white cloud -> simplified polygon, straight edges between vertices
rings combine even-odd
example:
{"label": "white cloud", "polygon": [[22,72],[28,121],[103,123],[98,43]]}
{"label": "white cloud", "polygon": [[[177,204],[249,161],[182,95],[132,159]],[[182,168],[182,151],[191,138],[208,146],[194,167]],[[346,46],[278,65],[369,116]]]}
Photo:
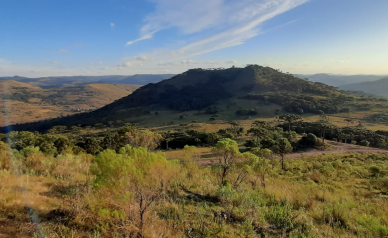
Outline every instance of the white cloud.
{"label": "white cloud", "polygon": [[112,27],[115,27],[115,24],[114,23],[110,23],[111,28]]}
{"label": "white cloud", "polygon": [[[165,60],[184,59],[197,55],[225,48],[243,44],[249,39],[260,34],[260,25],[264,22],[276,16],[292,9],[310,0],[215,0],[211,1],[207,0],[193,0],[189,1],[173,0],[153,0],[156,4],[156,10],[145,18],[145,22],[140,31],[140,38],[127,42],[127,46],[139,41],[152,38],[156,32],[169,28],[176,28],[183,34],[196,34],[194,38],[198,40],[187,43],[173,49],[157,50],[142,54],[157,61]],[[207,37],[201,38],[201,32],[206,32]]]}
{"label": "white cloud", "polygon": [[118,66],[120,68],[131,67],[131,62],[124,62],[122,65]]}
{"label": "white cloud", "polygon": [[237,61],[235,60],[230,60],[232,61],[228,61],[225,63],[232,64],[237,64]]}
{"label": "white cloud", "polygon": [[132,41],[128,41],[126,45],[129,46],[127,45],[132,45],[133,43],[147,39],[149,39],[153,37],[153,34],[156,32],[154,32],[144,35],[141,37],[137,39]]}
{"label": "white cloud", "polygon": [[67,53],[70,52],[66,49],[58,49],[59,52],[63,53]]}
{"label": "white cloud", "polygon": [[[184,34],[190,34],[195,33],[212,28],[220,28],[227,29],[225,32],[232,33],[247,33],[245,38],[240,36],[241,40],[255,36],[257,31],[251,32],[246,32],[262,22],[291,9],[308,1],[309,0],[241,0],[237,1],[233,0],[192,0],[188,1],[174,0],[153,0],[156,4],[156,10],[145,18],[146,24],[142,26],[140,31],[141,35],[138,39],[128,42],[127,46],[139,41],[152,38],[155,33],[164,29],[175,27]],[[237,28],[229,32],[227,30]]]}

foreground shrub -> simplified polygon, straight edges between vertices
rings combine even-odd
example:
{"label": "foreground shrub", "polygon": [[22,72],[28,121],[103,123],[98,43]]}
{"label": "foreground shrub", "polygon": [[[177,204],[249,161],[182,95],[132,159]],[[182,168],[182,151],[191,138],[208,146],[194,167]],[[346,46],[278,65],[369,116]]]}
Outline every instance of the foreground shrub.
{"label": "foreground shrub", "polygon": [[[129,208],[122,207],[115,213],[122,214],[116,218],[116,222],[121,221],[123,226],[135,226],[138,234],[143,235],[145,231],[145,227],[150,220],[148,214],[152,207],[164,198],[170,188],[170,181],[176,175],[177,169],[177,165],[168,161],[165,157],[160,154],[148,152],[146,148],[133,148],[128,145],[120,149],[119,154],[112,150],[106,150],[97,155],[95,161],[95,165],[91,166],[91,171],[96,177],[93,183],[97,189],[97,194],[100,192],[107,195],[113,199],[109,202],[129,204]],[[98,205],[102,211],[107,209],[114,204],[102,204]],[[101,202],[106,202],[106,200],[101,200]]]}

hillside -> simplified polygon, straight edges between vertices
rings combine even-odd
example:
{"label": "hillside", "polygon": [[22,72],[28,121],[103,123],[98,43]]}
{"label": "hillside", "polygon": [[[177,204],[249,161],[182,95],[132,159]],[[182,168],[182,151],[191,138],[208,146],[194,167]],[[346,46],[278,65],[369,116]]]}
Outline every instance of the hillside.
{"label": "hillside", "polygon": [[79,86],[86,85],[92,83],[116,84],[139,85],[145,85],[145,84],[158,82],[161,80],[169,78],[175,75],[171,74],[138,74],[130,76],[122,75],[116,75],[94,76],[70,76],[52,77],[48,77],[30,78],[17,76],[9,77],[0,77],[0,82],[6,80],[12,80],[26,83],[43,88],[63,87],[74,86]]}
{"label": "hillside", "polygon": [[137,90],[132,94],[92,112],[79,115],[15,127],[15,129],[32,129],[45,130],[55,125],[67,125],[80,124],[93,125],[97,123],[106,123],[113,121],[139,123],[145,126],[150,126],[179,123],[188,123],[192,121],[224,120],[228,121],[262,117],[273,117],[282,112],[302,114],[325,114],[346,113],[350,111],[364,110],[373,106],[360,103],[363,99],[359,100],[358,96],[345,94],[333,87],[320,83],[316,83],[296,77],[290,74],[285,74],[271,68],[255,65],[251,65],[244,68],[234,68],[214,70],[194,69],[155,84],[149,84]]}
{"label": "hillside", "polygon": [[108,84],[90,84],[82,86],[77,86],[54,88],[47,89],[38,87],[30,84],[11,80],[0,81],[0,87],[2,91],[2,98],[0,105],[2,112],[0,116],[0,126],[12,124],[30,122],[63,116],[70,115],[81,112],[97,109],[131,93],[141,86],[134,85]]}
{"label": "hillside", "polygon": [[308,78],[310,81],[315,82],[319,82],[324,83],[328,85],[336,87],[344,85],[357,83],[364,82],[370,82],[381,79],[381,78],[385,76],[377,75],[339,75],[331,74],[319,73],[321,74],[305,75],[301,74],[297,74],[296,76],[302,78]]}
{"label": "hillside", "polygon": [[388,77],[386,77],[379,80],[371,82],[364,82],[360,83],[350,84],[339,86],[339,88],[343,90],[356,91],[360,91],[380,96],[388,97]]}

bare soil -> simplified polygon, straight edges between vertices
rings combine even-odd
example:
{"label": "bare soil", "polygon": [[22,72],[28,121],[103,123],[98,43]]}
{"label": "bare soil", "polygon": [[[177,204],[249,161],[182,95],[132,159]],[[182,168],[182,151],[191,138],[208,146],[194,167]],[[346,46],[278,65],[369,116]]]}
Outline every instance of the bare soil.
{"label": "bare soil", "polygon": [[[325,143],[331,147],[329,150],[322,150],[312,149],[289,154],[284,157],[287,159],[295,159],[305,157],[315,156],[325,154],[334,154],[357,153],[369,153],[376,154],[381,153],[388,154],[388,150],[381,149],[362,146],[350,144],[331,141],[328,141]],[[215,158],[213,154],[206,154],[201,156],[201,159],[196,159],[196,163],[201,166],[216,164],[218,163],[218,158]]]}

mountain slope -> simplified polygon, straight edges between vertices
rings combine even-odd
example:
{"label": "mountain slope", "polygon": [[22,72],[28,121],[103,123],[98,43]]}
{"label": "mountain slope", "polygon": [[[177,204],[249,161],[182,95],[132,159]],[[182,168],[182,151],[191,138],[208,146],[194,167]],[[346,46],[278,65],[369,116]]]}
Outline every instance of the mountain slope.
{"label": "mountain slope", "polygon": [[339,86],[339,88],[343,90],[356,91],[360,91],[380,96],[388,97],[388,77],[375,81],[371,82],[365,82],[353,84],[351,84]]}
{"label": "mountain slope", "polygon": [[320,83],[316,83],[298,78],[290,74],[285,74],[271,68],[255,65],[251,65],[244,68],[233,68],[218,70],[193,69],[181,74],[154,84],[149,84],[140,88],[131,94],[90,113],[85,113],[63,118],[27,125],[23,128],[44,130],[56,125],[88,124],[93,125],[101,122],[105,123],[117,120],[130,122],[145,123],[153,120],[156,124],[178,119],[183,121],[200,120],[208,120],[212,115],[217,114],[224,119],[231,120],[241,116],[260,115],[274,116],[275,112],[283,108],[286,112],[301,113],[336,113],[341,111],[343,102],[349,99],[333,87]]}
{"label": "mountain slope", "polygon": [[19,82],[12,80],[4,80],[0,82],[0,87],[2,95],[2,99],[0,105],[2,112],[0,116],[0,126],[18,123],[23,123],[57,117],[65,115],[69,115],[90,110],[94,110],[99,108],[131,93],[141,86],[135,85],[107,84],[90,84],[82,86],[77,86],[54,88],[47,89],[38,87],[27,83]]}

